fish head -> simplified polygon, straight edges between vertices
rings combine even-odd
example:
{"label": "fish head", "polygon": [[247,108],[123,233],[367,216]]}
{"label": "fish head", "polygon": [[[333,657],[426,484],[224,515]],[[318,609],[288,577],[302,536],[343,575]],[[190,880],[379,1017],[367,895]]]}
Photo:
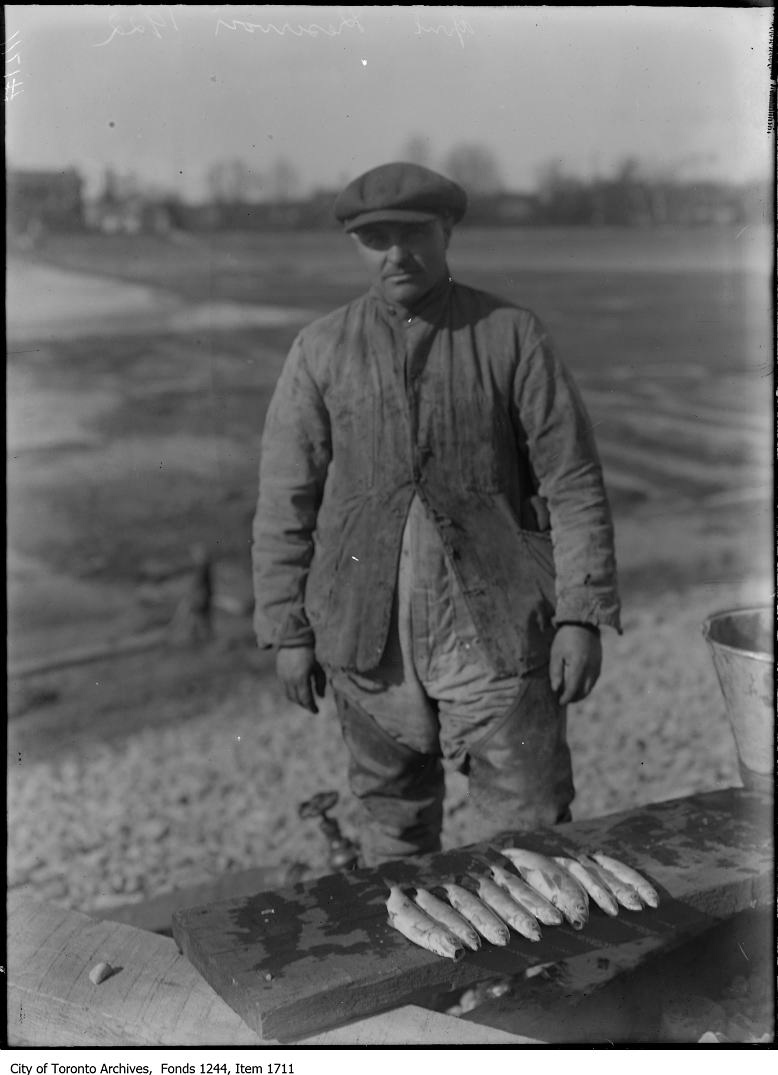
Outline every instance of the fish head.
{"label": "fish head", "polygon": [[446,944],[440,954],[457,962],[463,959],[465,955],[465,948],[460,945],[452,943],[453,944]]}

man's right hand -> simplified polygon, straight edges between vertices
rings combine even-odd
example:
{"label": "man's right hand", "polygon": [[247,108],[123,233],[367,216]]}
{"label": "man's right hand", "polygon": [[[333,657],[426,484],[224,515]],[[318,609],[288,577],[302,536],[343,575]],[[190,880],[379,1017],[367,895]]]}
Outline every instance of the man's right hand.
{"label": "man's right hand", "polygon": [[299,647],[283,647],[278,650],[276,661],[276,673],[283,686],[288,699],[313,713],[318,713],[315,696],[324,697],[326,685],[326,676],[324,671],[316,660],[313,647],[301,646]]}

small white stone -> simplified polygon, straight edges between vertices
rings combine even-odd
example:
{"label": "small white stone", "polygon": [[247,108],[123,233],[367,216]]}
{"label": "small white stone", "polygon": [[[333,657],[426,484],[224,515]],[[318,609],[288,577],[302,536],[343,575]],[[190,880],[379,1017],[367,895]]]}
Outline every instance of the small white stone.
{"label": "small white stone", "polygon": [[106,962],[99,962],[90,970],[89,975],[90,980],[94,985],[98,985],[111,976],[114,972],[114,968]]}

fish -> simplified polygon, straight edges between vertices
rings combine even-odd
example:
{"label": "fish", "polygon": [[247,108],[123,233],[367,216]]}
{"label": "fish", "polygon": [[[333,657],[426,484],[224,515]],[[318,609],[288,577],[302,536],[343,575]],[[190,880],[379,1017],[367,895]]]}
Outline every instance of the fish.
{"label": "fish", "polygon": [[583,854],[579,854],[577,858],[581,865],[611,892],[621,906],[633,911],[643,911],[643,905],[636,889],[622,881],[615,875],[603,867],[593,859]]}
{"label": "fish", "polygon": [[389,896],[386,902],[390,924],[410,941],[440,956],[454,960],[460,960],[465,953],[465,948],[462,942],[447,929],[432,918],[406,896],[398,885],[389,883]]}
{"label": "fish", "polygon": [[602,867],[635,889],[643,902],[653,908],[658,908],[660,900],[656,890],[638,871],[618,860],[598,851],[592,853],[592,858]]}
{"label": "fish", "polygon": [[446,902],[424,888],[416,888],[412,899],[424,912],[437,921],[463,942],[467,948],[477,952],[481,946],[481,938],[475,929],[462,915]]}
{"label": "fish", "polygon": [[555,856],[555,861],[578,881],[598,907],[611,916],[618,916],[618,903],[611,891],[576,859],[562,856]]}
{"label": "fish", "polygon": [[510,894],[512,898],[544,925],[561,925],[564,919],[561,911],[547,899],[529,885],[521,878],[510,872],[501,866],[490,861],[488,865],[493,880]]}
{"label": "fish", "polygon": [[514,930],[529,940],[536,942],[541,941],[541,931],[537,919],[513,899],[508,892],[488,877],[479,875],[471,876],[470,880],[476,885],[478,897]]}
{"label": "fish", "polygon": [[506,946],[510,939],[510,931],[504,921],[484,904],[477,896],[462,886],[452,882],[445,882],[439,886],[450,902],[453,908],[461,914],[478,932],[484,939],[497,946]]}
{"label": "fish", "polygon": [[581,930],[586,925],[589,915],[589,901],[587,892],[574,877],[561,868],[553,859],[537,853],[518,848],[507,847],[501,849],[501,853],[511,861],[525,881],[561,911],[567,922],[577,930]]}

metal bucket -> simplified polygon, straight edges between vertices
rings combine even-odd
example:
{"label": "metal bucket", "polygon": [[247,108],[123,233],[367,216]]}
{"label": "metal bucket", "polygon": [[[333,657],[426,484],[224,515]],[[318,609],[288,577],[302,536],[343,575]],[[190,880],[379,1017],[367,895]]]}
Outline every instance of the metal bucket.
{"label": "metal bucket", "polygon": [[711,649],[715,668],[725,701],[728,717],[735,741],[741,777],[745,788],[772,793],[774,768],[774,661],[773,657],[774,615],[772,608],[758,607],[720,612],[708,618],[703,625],[703,634]]}

